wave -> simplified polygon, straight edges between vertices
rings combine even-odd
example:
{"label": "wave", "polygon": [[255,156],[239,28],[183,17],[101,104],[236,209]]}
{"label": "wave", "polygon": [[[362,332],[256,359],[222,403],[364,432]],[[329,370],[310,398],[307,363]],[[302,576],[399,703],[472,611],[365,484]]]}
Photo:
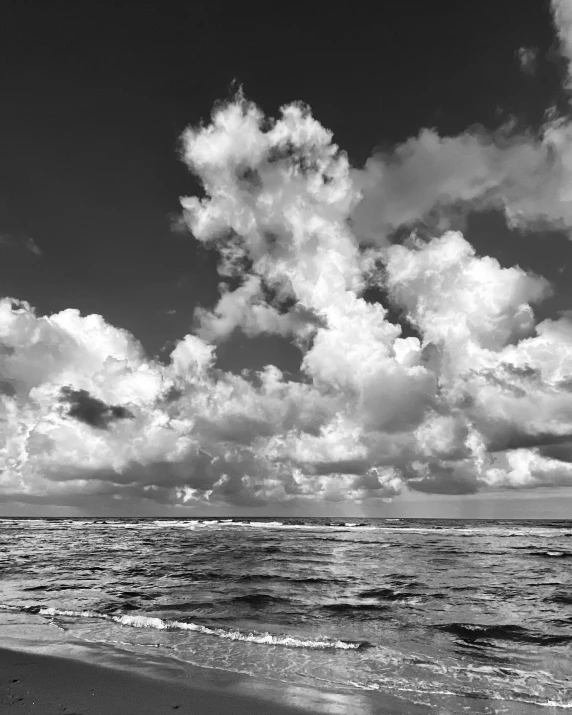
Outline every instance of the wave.
{"label": "wave", "polygon": [[372,604],[356,604],[343,602],[339,603],[328,604],[321,606],[321,610],[334,614],[339,617],[342,617],[354,620],[376,620],[384,617],[390,609],[389,605],[380,603]]}
{"label": "wave", "polygon": [[[163,519],[149,520],[144,518],[127,521],[122,519],[96,520],[74,519],[42,521],[25,521],[26,528],[55,529],[63,527],[74,529],[92,528],[101,525],[106,528],[152,530],[162,529],[211,530],[231,529],[296,530],[316,532],[345,532],[366,531],[420,534],[455,535],[461,537],[469,537],[479,535],[499,537],[508,537],[537,536],[541,537],[572,536],[572,531],[569,521],[551,522],[541,525],[535,525],[531,522],[495,522],[469,525],[461,520],[453,524],[449,519],[446,524],[420,524],[414,520],[391,518],[362,521],[346,521],[341,518],[327,521],[315,520],[294,521],[289,519],[268,521],[243,520],[239,518],[216,519],[203,517],[194,519]],[[10,520],[1,520],[1,526],[5,528],[14,525],[17,529],[22,525],[22,519]]]}
{"label": "wave", "polygon": [[319,577],[282,577],[282,579],[291,583],[302,584],[346,584],[356,577],[349,576],[345,578],[325,577]]}
{"label": "wave", "polygon": [[45,616],[55,617],[59,616],[97,619],[113,622],[123,626],[171,631],[189,631],[233,641],[241,641],[255,644],[281,646],[291,648],[303,648],[317,650],[357,650],[372,647],[372,644],[366,641],[348,641],[326,637],[310,638],[286,634],[274,634],[267,632],[245,631],[206,626],[199,624],[139,615],[132,615],[118,614],[110,615],[95,611],[79,611],[42,607],[24,607],[17,610],[35,613]]}
{"label": "wave", "polygon": [[235,580],[237,578],[234,574],[222,571],[212,571],[188,570],[180,571],[172,570],[169,575],[173,578],[187,578],[191,581],[212,581],[216,580],[227,581]]}
{"label": "wave", "polygon": [[572,558],[572,553],[564,551],[558,550],[547,550],[545,551],[537,551],[531,552],[531,555],[540,557],[549,558]]}
{"label": "wave", "polygon": [[493,640],[501,640],[539,645],[555,645],[568,643],[572,641],[572,635],[549,634],[530,630],[515,624],[497,624],[483,625],[468,623],[450,623],[435,626],[439,630],[447,632],[468,643]]}
{"label": "wave", "polygon": [[286,530],[319,531],[330,531],[334,530],[346,532],[351,531],[365,531],[378,530],[377,526],[363,522],[350,522],[292,523],[277,521],[245,521],[230,519],[225,520],[209,519],[196,519],[192,520],[159,520],[148,523],[138,522],[126,523],[108,522],[108,526],[131,529],[146,529],[177,528],[189,530],[206,529],[220,530],[227,528],[244,528]]}
{"label": "wave", "polygon": [[53,592],[58,592],[68,590],[90,590],[98,587],[97,586],[89,585],[84,585],[76,584],[74,585],[41,585],[21,588],[25,592],[46,591]]}
{"label": "wave", "polygon": [[400,591],[389,588],[375,588],[362,591],[357,594],[359,598],[378,598],[391,601],[405,600],[405,599],[418,597],[418,594]]}
{"label": "wave", "polygon": [[254,606],[263,606],[275,603],[290,603],[290,599],[270,595],[265,593],[253,593],[234,597],[231,599],[233,603],[242,603]]}
{"label": "wave", "polygon": [[299,577],[268,573],[266,574],[245,574],[236,578],[236,582],[266,582],[270,581],[281,582],[286,582],[290,584],[298,584],[302,585],[307,584],[336,584],[345,585],[354,578],[349,576],[347,578],[325,577],[314,576],[304,577]]}

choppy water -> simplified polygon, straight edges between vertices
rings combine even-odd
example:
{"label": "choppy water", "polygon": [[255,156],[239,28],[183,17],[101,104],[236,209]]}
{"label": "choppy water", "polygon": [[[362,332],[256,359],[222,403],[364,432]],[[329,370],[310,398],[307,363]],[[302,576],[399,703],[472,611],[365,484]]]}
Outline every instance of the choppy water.
{"label": "choppy water", "polygon": [[216,520],[126,520],[4,519],[0,521],[0,610],[37,613],[82,640],[117,643],[136,650],[148,648],[201,666],[263,676],[291,683],[392,693],[405,701],[433,707],[436,712],[462,712],[506,713],[572,709],[572,522],[535,521],[357,520],[298,519]]}

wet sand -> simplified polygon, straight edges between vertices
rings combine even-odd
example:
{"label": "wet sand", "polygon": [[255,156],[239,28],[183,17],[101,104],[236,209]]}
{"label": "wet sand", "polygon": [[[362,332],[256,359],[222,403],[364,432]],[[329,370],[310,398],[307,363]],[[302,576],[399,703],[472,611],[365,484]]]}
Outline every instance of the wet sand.
{"label": "wet sand", "polygon": [[0,713],[10,715],[186,715],[298,715],[305,713],[334,715],[428,715],[429,709],[414,707],[413,711],[400,700],[388,694],[351,693],[303,686],[211,668],[196,666],[173,657],[165,657],[146,648],[136,652],[111,643],[105,644],[79,640],[36,615],[23,613],[0,613]]}
{"label": "wet sand", "polygon": [[0,649],[0,711],[10,715],[30,714],[51,715],[226,715],[230,713],[256,715],[271,711],[277,715],[299,715],[304,709],[282,705],[215,688],[198,687],[192,683],[150,677],[64,658]]}
{"label": "wet sand", "polygon": [[22,650],[0,649],[0,713],[8,715],[248,715],[299,715],[306,713],[329,715],[398,715],[406,712],[412,715],[426,715],[427,709],[414,706],[411,711],[390,696],[371,699],[278,684],[274,686],[254,678],[243,678],[232,674],[195,668],[189,669],[183,666],[178,671],[171,663],[167,669],[148,667],[137,672],[141,662],[128,656],[135,669],[127,668],[119,660],[107,666],[76,659]]}

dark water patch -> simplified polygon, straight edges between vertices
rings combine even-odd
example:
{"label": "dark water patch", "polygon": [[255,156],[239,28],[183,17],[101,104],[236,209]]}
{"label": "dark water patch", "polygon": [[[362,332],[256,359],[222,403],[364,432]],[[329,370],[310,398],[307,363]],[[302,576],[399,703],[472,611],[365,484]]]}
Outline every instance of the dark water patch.
{"label": "dark water patch", "polygon": [[94,610],[103,614],[113,614],[119,612],[125,611],[138,610],[139,607],[129,602],[121,601],[111,601],[97,604]]}
{"label": "dark water patch", "polygon": [[277,562],[289,564],[293,563],[298,566],[303,565],[303,566],[316,564],[323,567],[328,565],[326,559],[304,558],[297,557],[296,559],[292,558],[289,556],[282,555],[278,557],[262,557],[258,560],[262,561]]}
{"label": "dark water patch", "polygon": [[139,606],[131,602],[123,602],[120,607],[120,610],[127,611],[139,610],[140,608]]}
{"label": "dark water patch", "polygon": [[284,603],[290,603],[289,598],[279,597],[264,593],[254,593],[235,597],[231,599],[232,602],[237,603],[243,603],[255,607],[262,607],[273,604]]}
{"label": "dark water patch", "polygon": [[234,579],[239,582],[275,581],[287,582],[293,584],[345,584],[354,579],[352,576],[345,579],[325,577],[300,577],[277,574],[245,574]]}
{"label": "dark water patch", "polygon": [[392,583],[401,586],[406,586],[420,588],[426,588],[426,584],[423,583],[414,577],[407,574],[388,574],[387,577]]}
{"label": "dark water patch", "polygon": [[58,592],[69,590],[83,590],[81,589],[89,590],[95,587],[92,585],[41,585],[23,588],[22,591],[31,592],[39,591]]}
{"label": "dark water patch", "polygon": [[500,585],[496,587],[490,586],[486,589],[478,590],[478,594],[487,597],[504,600],[521,598],[524,596],[528,597],[530,594],[524,591],[522,587],[511,587]]}
{"label": "dark water patch", "polygon": [[114,594],[121,598],[136,598],[141,600],[150,601],[155,599],[156,595],[152,595],[138,591],[121,591]]}
{"label": "dark water patch", "polygon": [[41,591],[47,591],[52,590],[52,587],[43,585],[39,585],[37,586],[27,587],[22,589],[22,591],[28,592]]}
{"label": "dark water patch", "polygon": [[166,611],[185,612],[198,610],[213,609],[219,608],[232,601],[235,599],[220,599],[220,600],[180,602],[164,603],[159,604],[156,608],[160,611]]}
{"label": "dark water patch", "polygon": [[550,622],[559,627],[567,627],[572,626],[572,616],[568,617],[551,619]]}
{"label": "dark water patch", "polygon": [[550,595],[543,599],[546,602],[556,603],[570,605],[568,604],[572,604],[572,593],[566,593],[558,592]]}
{"label": "dark water patch", "polygon": [[342,543],[346,543],[349,545],[359,544],[360,545],[366,545],[377,546],[384,549],[387,548],[399,546],[403,546],[400,544],[390,543],[376,539],[369,540],[367,539],[355,539],[331,539]]}
{"label": "dark water patch", "polygon": [[[346,530],[342,531],[338,531],[334,532],[334,535],[318,536],[314,536],[311,541],[330,542],[334,542],[338,544],[344,544],[351,545],[358,542],[356,540],[349,538],[343,538],[351,533]],[[380,543],[378,542],[369,542],[369,541],[365,543]]]}
{"label": "dark water patch", "polygon": [[416,596],[416,594],[409,592],[399,591],[389,588],[376,588],[360,591],[357,595],[361,598],[378,598],[390,601],[395,601],[402,600]]}
{"label": "dark water patch", "polygon": [[[136,567],[130,567],[132,568],[125,569],[125,573],[134,576],[148,576],[152,574],[152,570],[148,568]],[[122,570],[121,567],[116,567],[120,570]]]}
{"label": "dark water patch", "polygon": [[451,634],[463,641],[469,643],[480,643],[493,640],[514,642],[537,645],[555,645],[567,643],[572,641],[572,635],[548,634],[537,631],[530,630],[514,624],[501,624],[481,625],[469,623],[451,623],[436,626],[437,629]]}
{"label": "dark water patch", "polygon": [[185,579],[191,581],[205,581],[218,580],[227,581],[236,579],[236,576],[230,573],[222,571],[181,571],[179,572],[175,571],[168,575],[172,578],[176,578]]}
{"label": "dark water patch", "polygon": [[384,604],[361,604],[343,603],[328,604],[321,606],[321,610],[335,615],[341,617],[358,620],[370,620],[382,618],[384,614],[388,614],[391,610],[389,606]]}
{"label": "dark water patch", "polygon": [[288,581],[292,583],[301,584],[345,584],[356,579],[353,577],[349,576],[344,579],[324,577],[284,577],[284,580]]}
{"label": "dark water patch", "polygon": [[389,573],[384,576],[393,583],[405,583],[414,586],[422,586],[426,585],[419,580],[416,575],[394,571],[393,573]]}
{"label": "dark water patch", "polygon": [[529,582],[522,583],[522,587],[528,587],[539,588],[550,587],[554,586],[557,587],[561,587],[565,585],[560,581],[531,581]]}

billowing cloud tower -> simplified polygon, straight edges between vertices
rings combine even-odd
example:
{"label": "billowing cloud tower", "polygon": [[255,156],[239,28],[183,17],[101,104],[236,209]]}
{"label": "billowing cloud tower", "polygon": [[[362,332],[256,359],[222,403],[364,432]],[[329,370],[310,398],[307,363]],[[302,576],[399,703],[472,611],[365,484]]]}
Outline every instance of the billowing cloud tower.
{"label": "billowing cloud tower", "polygon": [[[448,138],[428,129],[388,153],[375,153],[362,168],[355,168],[307,107],[299,103],[283,106],[279,118],[271,119],[240,93],[215,107],[209,124],[189,128],[182,138],[182,158],[203,187],[202,197],[183,198],[181,221],[193,238],[218,253],[219,299],[214,306],[194,308],[195,329],[179,341],[166,362],[150,359],[135,338],[96,315],[82,316],[73,309],[41,317],[25,301],[0,300],[0,496],[3,500],[75,506],[117,500],[162,504],[256,506],[271,503],[297,505],[321,502],[372,502],[393,497],[403,490],[448,494],[572,484],[572,322],[566,314],[538,322],[533,309],[552,292],[549,282],[518,267],[504,268],[493,258],[479,255],[459,231],[450,230],[466,212],[494,207],[522,231],[541,224],[568,230],[572,224],[572,132],[568,119],[552,117],[539,134],[515,134],[510,126],[492,136],[477,130]],[[291,341],[301,352],[301,366],[298,374],[289,378],[275,365],[237,375],[217,368],[217,347],[238,331],[249,337],[275,334]],[[553,1],[553,11],[564,56],[571,58],[569,3]]]}

